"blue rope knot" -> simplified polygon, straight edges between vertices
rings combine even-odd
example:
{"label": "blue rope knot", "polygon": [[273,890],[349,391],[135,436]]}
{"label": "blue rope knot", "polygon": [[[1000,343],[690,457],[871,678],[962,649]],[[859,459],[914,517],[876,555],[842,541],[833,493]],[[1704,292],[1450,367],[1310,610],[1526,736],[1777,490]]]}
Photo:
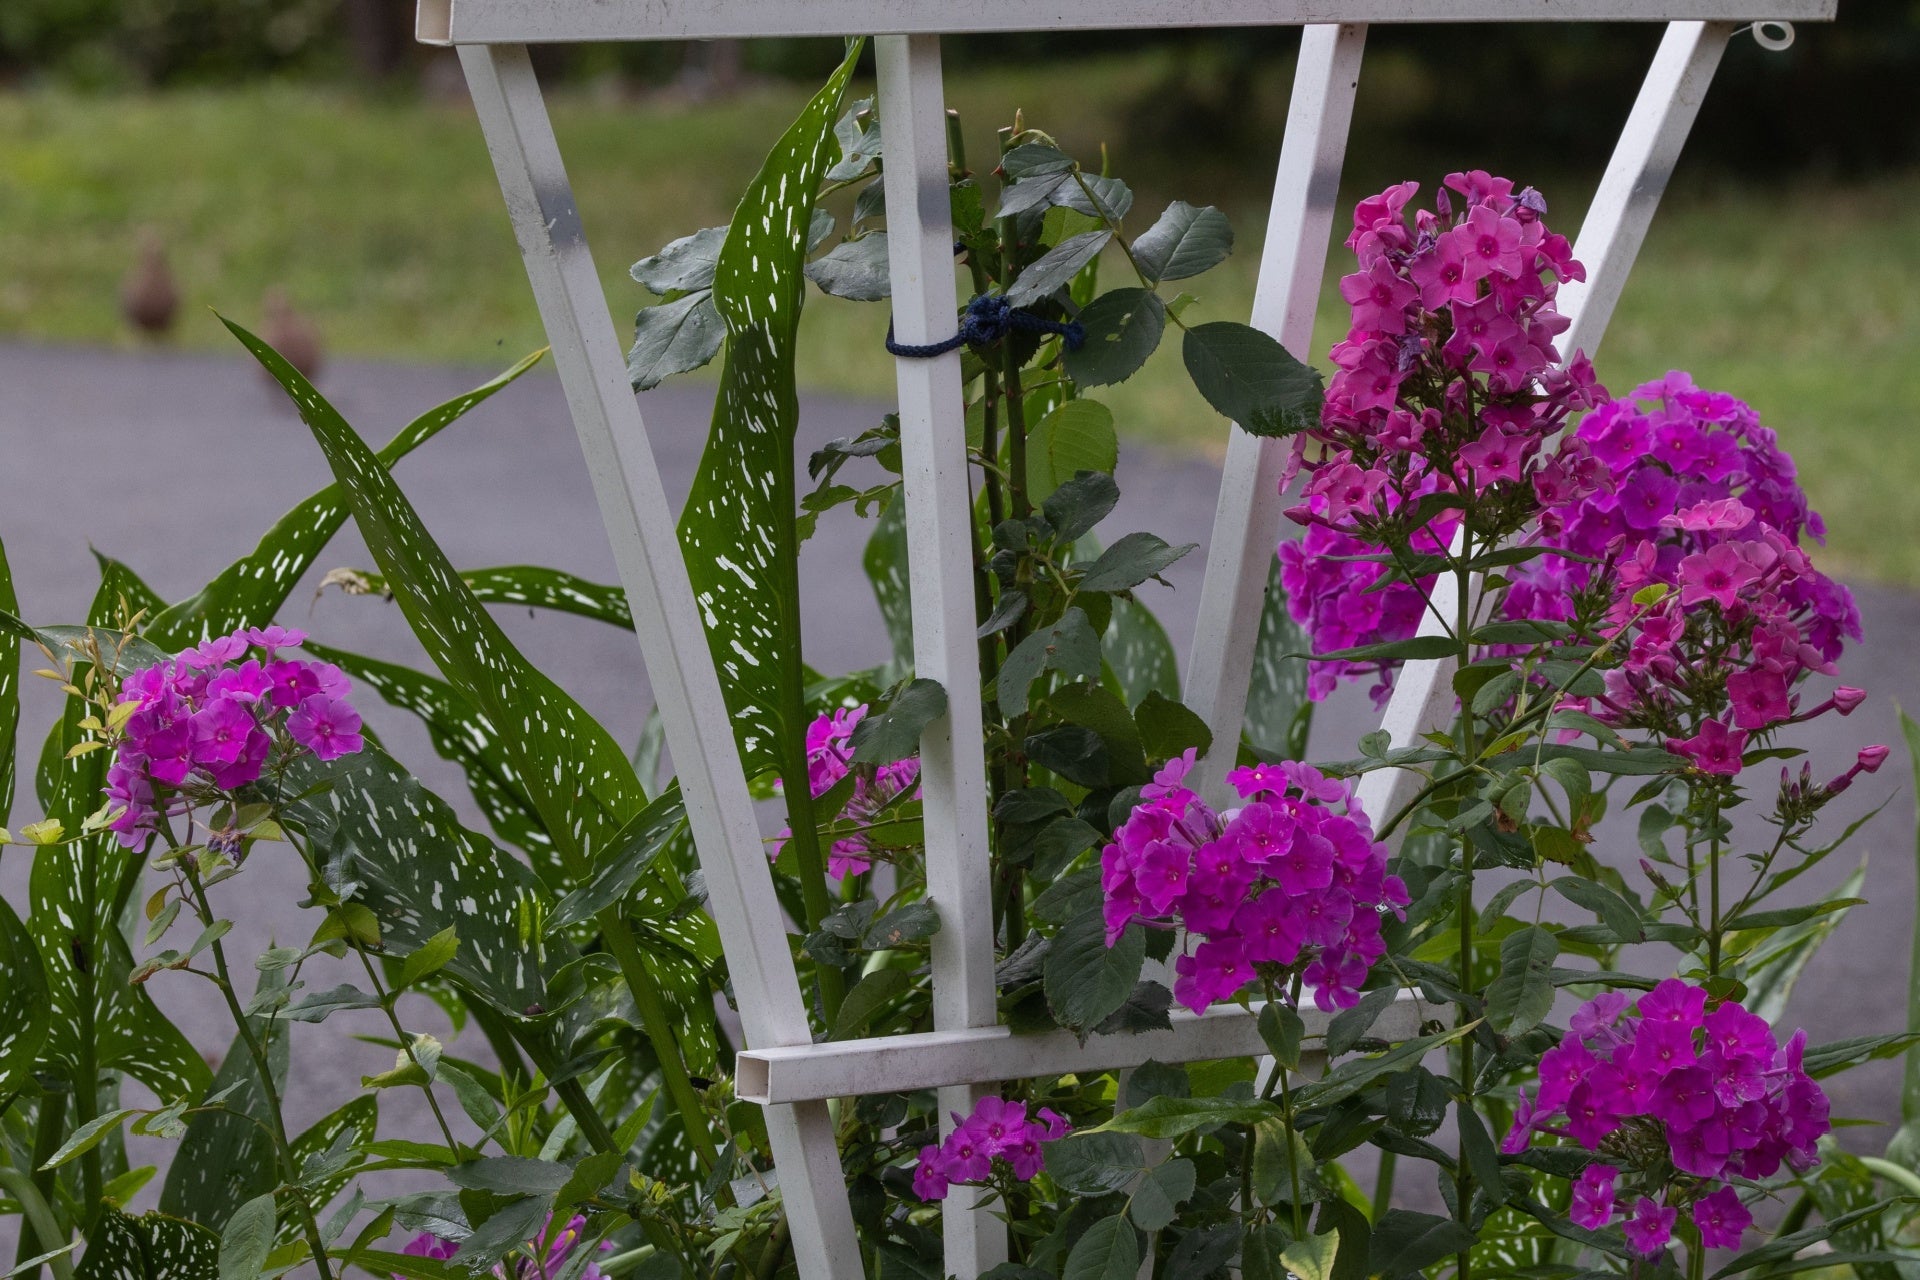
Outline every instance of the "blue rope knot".
{"label": "blue rope knot", "polygon": [[1084,341],[1084,328],[1079,322],[1050,320],[1008,302],[1004,295],[978,295],[969,301],[960,318],[958,332],[952,337],[941,342],[921,345],[900,343],[895,340],[891,323],[886,341],[886,350],[898,358],[934,358],[956,350],[965,345],[977,350],[994,347],[1014,330],[1061,335],[1068,350],[1078,350]]}

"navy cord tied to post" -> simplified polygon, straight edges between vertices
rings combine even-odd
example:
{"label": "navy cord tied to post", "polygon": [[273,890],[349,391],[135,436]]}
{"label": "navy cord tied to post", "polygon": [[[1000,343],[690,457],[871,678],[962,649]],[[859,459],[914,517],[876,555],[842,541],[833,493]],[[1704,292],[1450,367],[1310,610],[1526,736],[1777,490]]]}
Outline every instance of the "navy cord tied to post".
{"label": "navy cord tied to post", "polygon": [[932,358],[949,353],[964,345],[978,349],[993,347],[1013,330],[1061,335],[1068,350],[1077,350],[1084,341],[1084,329],[1079,322],[1050,320],[1011,304],[1004,295],[978,295],[971,300],[962,313],[956,335],[942,342],[920,345],[900,343],[895,340],[891,323],[886,341],[886,350],[895,357]]}

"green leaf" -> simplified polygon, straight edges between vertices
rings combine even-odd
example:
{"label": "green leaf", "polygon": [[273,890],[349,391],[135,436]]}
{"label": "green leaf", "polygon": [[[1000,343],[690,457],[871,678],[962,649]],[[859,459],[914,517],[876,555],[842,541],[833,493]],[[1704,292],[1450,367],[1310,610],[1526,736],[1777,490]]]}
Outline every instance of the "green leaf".
{"label": "green leaf", "polygon": [[1093,299],[1078,315],[1085,336],[1080,347],[1063,352],[1063,367],[1077,385],[1083,388],[1121,383],[1137,372],[1160,345],[1166,323],[1167,307],[1151,290],[1132,287],[1112,290]]}
{"label": "green leaf", "polygon": [[631,277],[655,294],[663,297],[671,294],[711,288],[720,251],[727,234],[727,227],[706,228],[671,242],[655,254],[636,262],[630,269]]}
{"label": "green leaf", "polygon": [[1335,1261],[1339,1246],[1339,1237],[1331,1232],[1308,1236],[1287,1246],[1281,1253],[1281,1259],[1291,1274],[1299,1280],[1333,1280]]}
{"label": "green leaf", "polygon": [[1227,1124],[1256,1125],[1279,1114],[1276,1104],[1263,1100],[1222,1097],[1178,1098],[1162,1096],[1124,1112],[1099,1126],[1084,1132],[1133,1134],[1156,1139],[1177,1138],[1196,1131]]}
{"label": "green leaf", "polygon": [[1457,643],[1445,635],[1426,635],[1395,641],[1375,643],[1324,653],[1305,655],[1320,661],[1344,661],[1357,662],[1407,660],[1428,660],[1449,657],[1458,651]]}
{"label": "green leaf", "polygon": [[1401,1209],[1390,1209],[1374,1227],[1369,1265],[1371,1274],[1391,1280],[1410,1275],[1443,1259],[1472,1247],[1477,1238],[1476,1233],[1465,1225],[1452,1219]]}
{"label": "green leaf", "polygon": [[[19,658],[18,641],[10,630],[0,644],[0,829],[8,823],[15,784],[16,768],[15,762],[19,712]],[[0,613],[17,616],[19,609],[4,543],[0,540]],[[5,1068],[6,1046],[0,1041],[0,1095],[10,1091]],[[6,970],[0,969],[0,981],[6,978]],[[4,955],[0,952],[0,964],[4,964]]]}
{"label": "green leaf", "polygon": [[1176,1158],[1159,1165],[1149,1171],[1134,1190],[1128,1206],[1128,1216],[1136,1227],[1149,1232],[1162,1231],[1175,1220],[1179,1206],[1193,1195],[1196,1183],[1196,1167],[1190,1159]]}
{"label": "green leaf", "polygon": [[853,761],[877,765],[903,760],[919,752],[922,736],[929,725],[946,714],[948,706],[947,694],[938,681],[917,677],[897,694],[883,712],[865,717],[855,727],[850,738]]}
{"label": "green leaf", "polygon": [[1257,1027],[1270,1052],[1278,1063],[1290,1071],[1299,1069],[1302,1042],[1305,1035],[1304,1023],[1296,1009],[1276,1001],[1269,1001],[1262,1008],[1257,1021]]}
{"label": "green leaf", "polygon": [[1065,1190],[1084,1195],[1098,1195],[1126,1188],[1142,1173],[1145,1163],[1141,1142],[1131,1135],[1098,1131],[1078,1131],[1060,1140],[1046,1144],[1041,1148],[1047,1173]]}
{"label": "green leaf", "polygon": [[49,1033],[51,1015],[46,972],[32,937],[11,906],[0,899],[0,1097],[11,1096],[29,1076]]}
{"label": "green leaf", "polygon": [[[212,1080],[210,1096],[224,1096],[221,1108],[203,1111],[188,1118],[187,1130],[170,1165],[157,1207],[164,1213],[207,1224],[227,1221],[247,1201],[273,1190],[280,1182],[279,1162],[270,1137],[271,1110],[245,1042],[236,1035]],[[283,1032],[268,1042],[267,1055],[276,1090],[283,1097],[291,1055],[289,1036]],[[264,1019],[253,1019],[256,1036],[266,1029]]]}
{"label": "green leaf", "polygon": [[865,1032],[874,1019],[886,1006],[907,993],[912,988],[912,979],[906,971],[894,968],[880,968],[866,975],[847,992],[834,1025],[831,1038],[837,1040],[853,1039]]}
{"label": "green leaf", "polygon": [[1138,925],[1129,926],[1111,948],[1107,946],[1101,908],[1095,905],[1070,920],[1055,936],[1045,958],[1042,974],[1043,989],[1056,1021],[1083,1034],[1125,1004],[1138,981],[1145,958],[1145,933]]}
{"label": "green leaf", "polygon": [[[357,1096],[327,1115],[292,1140],[290,1150],[296,1168],[302,1169],[302,1183],[310,1202],[318,1208],[327,1205],[352,1179],[359,1153],[374,1139],[378,1116],[378,1102],[373,1095]],[[282,1245],[300,1235],[300,1223],[291,1221],[281,1224],[279,1239]]]}
{"label": "green leaf", "polygon": [[468,1162],[449,1169],[446,1176],[458,1187],[504,1195],[551,1195],[558,1192],[570,1179],[572,1171],[568,1166],[553,1161],[516,1156],[499,1156]]}
{"label": "green leaf", "polygon": [[214,1280],[221,1276],[218,1263],[221,1237],[204,1225],[160,1212],[129,1216],[111,1204],[102,1206],[88,1238],[86,1255],[74,1272],[75,1280]]}
{"label": "green leaf", "polygon": [[628,380],[637,392],[657,387],[669,377],[704,366],[718,354],[727,332],[710,290],[702,290],[640,310],[635,316],[635,337],[627,357]]}
{"label": "green leaf", "polygon": [[1218,321],[1187,329],[1183,345],[1184,363],[1197,390],[1220,413],[1254,435],[1288,436],[1318,426],[1323,391],[1319,373],[1292,356],[1281,344],[1263,332],[1238,322]]}
{"label": "green leaf", "polygon": [[298,1022],[319,1023],[337,1011],[379,1008],[381,1003],[375,996],[349,984],[340,984],[328,990],[307,995],[295,1001],[283,1011],[281,1016]]}
{"label": "green leaf", "polygon": [[1920,1042],[1920,1031],[1854,1037],[1807,1048],[1802,1067],[1808,1075],[1818,1079],[1868,1061],[1889,1058]]}
{"label": "green leaf", "polygon": [[1622,943],[1635,943],[1645,939],[1645,928],[1639,910],[1617,893],[1594,881],[1576,876],[1563,876],[1549,883],[1552,888],[1570,901],[1594,913],[1611,929]]}
{"label": "green leaf", "polygon": [[275,1197],[271,1191],[246,1201],[229,1220],[220,1238],[217,1273],[219,1280],[260,1280],[274,1239],[276,1224]]}
{"label": "green leaf", "polygon": [[428,939],[425,944],[406,955],[396,985],[396,989],[403,989],[440,970],[457,954],[459,942],[456,926],[450,925]]}
{"label": "green leaf", "polygon": [[1194,277],[1221,263],[1231,252],[1234,239],[1230,221],[1220,210],[1211,206],[1197,208],[1183,201],[1174,201],[1145,233],[1139,236],[1132,245],[1134,259],[1145,278],[1156,282]]}
{"label": "green leaf", "polygon": [[1550,970],[1558,952],[1558,942],[1551,932],[1538,926],[1528,926],[1509,934],[1502,942],[1499,974],[1487,989],[1487,1018],[1496,1031],[1508,1037],[1536,1026],[1551,1009],[1553,998]]}
{"label": "green leaf", "polygon": [[1009,654],[996,679],[996,697],[1003,712],[1009,715],[1023,714],[1028,708],[1032,683],[1046,670],[1058,671],[1071,678],[1090,679],[1097,677],[1100,669],[1100,643],[1083,611],[1076,606],[1067,610],[1060,620],[1051,626],[1031,633]]}
{"label": "green leaf", "polygon": [[[162,648],[179,648],[247,626],[265,625],[351,513],[346,494],[337,482],[314,494],[288,512],[260,540],[254,551],[227,567],[196,595],[164,610],[148,622],[144,634]],[[380,466],[387,469],[533,367],[546,355],[544,348],[525,357],[491,380],[418,416],[375,455]]]}
{"label": "green leaf", "polygon": [[680,539],[745,766],[751,775],[775,768],[793,776],[807,725],[800,652],[795,435],[799,416],[792,358],[806,282],[802,268],[819,178],[839,153],[831,130],[862,45],[856,41],[847,58],[780,137],[740,201],[717,262],[713,300],[727,328],[727,351],[709,436],[678,526]]}
{"label": "green leaf", "polygon": [[[505,565],[463,571],[459,576],[480,603],[547,609],[598,620],[630,631],[634,625],[623,587],[595,582],[561,570],[535,565]],[[383,575],[372,569],[337,570],[338,584],[351,595],[390,595],[390,590]]]}
{"label": "green leaf", "polygon": [[1099,556],[1087,570],[1078,587],[1086,591],[1114,592],[1128,589],[1154,577],[1197,547],[1191,543],[1173,547],[1153,533],[1136,531],[1123,536]]}
{"label": "green leaf", "polygon": [[1048,298],[1066,286],[1081,269],[1094,259],[1113,237],[1110,230],[1099,230],[1081,233],[1070,237],[1024,268],[1005,295],[1008,302],[1017,307],[1028,306]]}
{"label": "green leaf", "polygon": [[1122,1215],[1115,1215],[1095,1222],[1080,1238],[1069,1253],[1062,1272],[1062,1280],[1133,1280],[1140,1268],[1140,1252],[1133,1225]]}
{"label": "green leaf", "polygon": [[646,877],[655,860],[676,840],[686,838],[686,817],[677,781],[632,819],[598,856],[588,881],[562,900],[553,912],[548,929],[564,929],[583,922],[626,899]]}
{"label": "green leaf", "polygon": [[1030,429],[1026,445],[1028,492],[1033,501],[1042,502],[1063,484],[1082,470],[1112,474],[1117,464],[1118,448],[1112,412],[1098,401],[1072,398],[1058,405]]}
{"label": "green leaf", "polygon": [[1128,705],[1137,710],[1149,694],[1156,693],[1166,699],[1178,701],[1181,691],[1176,655],[1164,627],[1146,606],[1122,596],[1112,600],[1112,615],[1103,642],[1106,665]]}
{"label": "green leaf", "polygon": [[1145,751],[1150,760],[1165,761],[1193,748],[1202,757],[1211,749],[1213,735],[1203,719],[1180,702],[1163,696],[1157,690],[1149,690],[1135,708],[1134,715]]}
{"label": "green leaf", "polygon": [[855,301],[878,301],[889,297],[891,289],[887,234],[883,231],[873,231],[857,238],[844,241],[829,252],[806,265],[804,275],[826,294]]}
{"label": "green leaf", "polygon": [[1329,1057],[1339,1057],[1348,1052],[1371,1028],[1380,1015],[1393,1004],[1399,993],[1398,987],[1383,987],[1366,993],[1357,1005],[1336,1015],[1329,1024],[1325,1040],[1325,1049]]}
{"label": "green leaf", "polygon": [[1117,504],[1118,488],[1111,474],[1081,472],[1063,484],[1042,503],[1043,514],[1053,529],[1056,543],[1069,546],[1091,531]]}
{"label": "green leaf", "polygon": [[119,1128],[126,1118],[139,1113],[136,1109],[126,1108],[107,1112],[94,1118],[73,1131],[66,1142],[47,1160],[37,1167],[42,1171],[52,1170],[61,1166],[96,1146]]}
{"label": "green leaf", "polygon": [[1263,1205],[1292,1200],[1294,1185],[1299,1185],[1301,1201],[1311,1200],[1320,1184],[1313,1155],[1303,1136],[1287,1126],[1282,1116],[1271,1115],[1255,1124],[1254,1145],[1250,1175],[1255,1199]]}

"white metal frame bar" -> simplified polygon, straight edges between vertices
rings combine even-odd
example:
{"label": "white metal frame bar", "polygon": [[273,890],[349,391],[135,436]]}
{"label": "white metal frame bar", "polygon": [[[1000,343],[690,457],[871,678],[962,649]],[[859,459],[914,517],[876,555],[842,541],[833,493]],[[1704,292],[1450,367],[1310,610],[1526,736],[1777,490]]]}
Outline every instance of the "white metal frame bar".
{"label": "white metal frame bar", "polygon": [[[937,358],[896,358],[903,483],[916,675],[942,683],[949,707],[922,735],[920,772],[926,832],[925,867],[928,894],[942,925],[931,941],[934,1026],[941,1034],[991,1026],[997,1019],[994,935],[982,715],[974,584],[974,535],[959,353],[957,349]],[[892,35],[877,38],[878,99],[885,140],[884,178],[894,327],[900,341],[918,346],[943,341],[958,331],[940,37]],[[943,1217],[947,1272],[973,1276],[1007,1260],[1006,1227],[993,1213],[975,1210],[986,1189],[955,1186]],[[968,1114],[984,1089],[958,1077],[938,1081],[942,1132],[951,1131],[954,1113]]]}
{"label": "white metal frame bar", "polygon": [[[1083,1043],[1068,1029],[1018,1036],[1001,1024],[956,1032],[932,1032],[741,1052],[736,1057],[736,1094],[747,1100],[775,1105],[850,1094],[906,1092],[958,1082],[981,1084],[1070,1073],[1125,1070],[1150,1060],[1172,1064],[1265,1054],[1257,1024],[1262,1002],[1247,1008],[1220,1005],[1199,1016],[1179,1009],[1170,1014],[1171,1030],[1091,1036]],[[1423,1006],[1410,996],[1382,1011],[1370,1034],[1384,1040],[1408,1039],[1418,1033]],[[1332,1016],[1310,1006],[1300,1010],[1309,1043],[1322,1039]]]}
{"label": "white metal frame bar", "polygon": [[[809,1044],[812,1037],[738,752],[664,491],[548,115],[524,46],[462,47],[462,64],[507,205],[601,509],[674,761],[714,916],[730,966],[746,1039],[755,1046]],[[768,1108],[766,1118],[798,1256],[812,1260],[811,1277],[859,1277],[862,1267],[830,1112],[825,1102]]]}
{"label": "white metal frame bar", "polygon": [[[1735,27],[1727,22],[1676,21],[1668,27],[1582,225],[1573,253],[1586,267],[1587,281],[1562,286],[1558,298],[1560,309],[1572,321],[1559,340],[1565,358],[1582,349],[1590,356],[1596,351],[1714,73]],[[1454,661],[1444,659],[1407,662],[1399,674],[1382,721],[1394,747],[1406,746],[1452,719]],[[1412,770],[1380,769],[1362,779],[1358,799],[1377,824],[1384,822],[1411,798],[1422,778]],[[1441,634],[1458,608],[1458,583],[1445,574],[1437,578],[1418,633]]]}
{"label": "white metal frame bar", "polygon": [[440,44],[605,41],[842,35],[852,32],[903,34],[959,34],[997,31],[1344,24],[1716,20],[1824,21],[1833,18],[1837,0],[1503,0],[1182,0],[1174,10],[1165,0],[971,0],[963,5],[944,0],[593,0],[421,0],[416,30],[421,41]]}
{"label": "white metal frame bar", "polygon": [[[1366,34],[1365,26],[1312,26],[1304,29],[1250,322],[1299,357],[1308,360]],[[1188,705],[1209,724],[1215,748],[1199,772],[1202,788],[1215,802],[1224,802],[1222,778],[1233,765],[1241,734],[1264,597],[1281,522],[1279,483],[1292,442],[1255,436],[1235,426],[1230,433],[1185,686]]]}

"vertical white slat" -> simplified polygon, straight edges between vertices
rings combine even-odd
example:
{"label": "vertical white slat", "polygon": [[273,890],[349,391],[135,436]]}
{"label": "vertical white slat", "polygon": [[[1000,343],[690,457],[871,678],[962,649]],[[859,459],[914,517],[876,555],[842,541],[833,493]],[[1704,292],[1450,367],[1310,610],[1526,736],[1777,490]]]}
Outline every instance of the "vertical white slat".
{"label": "vertical white slat", "polygon": [[[1595,353],[1734,27],[1730,23],[1670,22],[1581,227],[1573,253],[1586,267],[1587,281],[1562,285],[1558,305],[1572,322],[1558,342],[1562,354]],[[1452,660],[1409,661],[1399,674],[1382,723],[1397,748],[1453,718]],[[1359,800],[1378,826],[1409,801],[1420,783],[1419,775],[1409,770],[1385,769],[1367,774],[1359,789]],[[1458,606],[1457,583],[1443,575],[1430,593],[1434,610],[1423,617],[1419,634],[1441,634],[1440,615],[1451,621]]]}
{"label": "vertical white slat", "polygon": [[[1315,310],[1323,279],[1366,30],[1360,25],[1313,25],[1303,31],[1251,321],[1303,360],[1310,354]],[[1277,485],[1292,443],[1256,437],[1235,426],[1231,431],[1190,658],[1185,701],[1209,724],[1214,746],[1199,775],[1203,790],[1216,801],[1239,744],[1266,583],[1280,529],[1282,502]]]}
{"label": "vertical white slat", "polygon": [[[460,46],[460,58],[507,205],[606,526],[670,747],[749,1044],[769,1046],[811,1043],[811,1033],[739,756],[663,488],[543,100],[524,46]],[[769,1107],[766,1116],[800,1272],[809,1280],[857,1280],[863,1273],[830,1113],[825,1102]]]}
{"label": "vertical white slat", "polygon": [[[940,914],[941,928],[932,938],[933,1014],[936,1030],[988,1026],[996,1020],[995,961],[973,557],[972,499],[966,445],[960,355],[957,351],[934,359],[896,359],[916,675],[942,683],[949,709],[922,737],[920,774],[924,805],[928,896]],[[950,338],[958,327],[940,44],[938,36],[881,36],[876,39],[879,109],[882,127],[894,332],[902,343],[927,344]],[[943,1207],[946,1273],[967,1280],[1007,1259],[1006,1227],[979,1204],[980,1189],[954,1187]],[[960,1086],[940,1090],[942,1132],[952,1127],[951,1112],[967,1113],[986,1087]]]}

